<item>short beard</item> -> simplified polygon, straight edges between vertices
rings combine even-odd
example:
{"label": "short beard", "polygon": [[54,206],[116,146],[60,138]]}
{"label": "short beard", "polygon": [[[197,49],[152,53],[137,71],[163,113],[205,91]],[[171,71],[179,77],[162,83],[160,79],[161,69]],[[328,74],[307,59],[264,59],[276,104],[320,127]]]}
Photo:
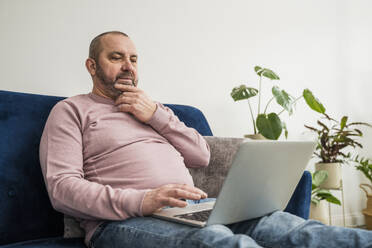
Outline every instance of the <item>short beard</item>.
{"label": "short beard", "polygon": [[[122,91],[115,88],[114,86],[117,80],[113,81],[107,78],[107,77],[103,71],[101,66],[97,62],[96,67],[97,67],[96,72],[97,77],[100,79],[105,89],[104,89],[106,94],[107,93],[109,97],[115,100],[123,93]],[[137,86],[138,82],[138,80],[135,81],[131,83],[135,84],[133,85],[136,86]],[[119,74],[118,77],[120,76]]]}

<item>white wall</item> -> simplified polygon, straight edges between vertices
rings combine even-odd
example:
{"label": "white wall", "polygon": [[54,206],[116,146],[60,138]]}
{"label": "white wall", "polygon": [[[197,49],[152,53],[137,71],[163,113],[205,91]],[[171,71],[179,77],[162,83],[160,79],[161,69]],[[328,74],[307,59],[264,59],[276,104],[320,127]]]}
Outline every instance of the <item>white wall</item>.
{"label": "white wall", "polygon": [[[372,65],[372,17],[369,13],[372,3],[367,0],[298,1],[294,0],[232,1],[200,0],[179,1],[171,0],[81,1],[67,0],[63,1],[49,0],[0,0],[0,55],[1,89],[43,94],[70,96],[91,91],[91,81],[84,65],[90,40],[99,33],[110,30],[120,30],[129,34],[135,42],[139,53],[140,85],[154,99],[162,102],[194,105],[200,108],[206,115],[216,136],[230,136],[239,137],[253,131],[246,102],[234,103],[229,95],[233,87],[246,82],[257,88],[257,78],[252,70],[255,65],[261,65],[272,69],[280,75],[279,85],[294,95],[299,96],[304,88],[310,88],[326,107],[329,114],[338,118],[345,114],[357,121],[372,122],[372,110],[370,106]],[[348,214],[348,225],[363,224],[361,210],[365,204],[365,198],[358,186],[363,179],[353,168],[346,168],[344,172],[345,180],[346,209]],[[298,104],[295,114],[286,120],[292,138],[303,136],[304,123],[313,124],[318,116],[306,107],[303,101]],[[372,156],[372,131],[366,130],[363,155]],[[340,207],[333,211],[335,220],[339,218]],[[268,93],[272,83],[266,81],[264,90]]]}

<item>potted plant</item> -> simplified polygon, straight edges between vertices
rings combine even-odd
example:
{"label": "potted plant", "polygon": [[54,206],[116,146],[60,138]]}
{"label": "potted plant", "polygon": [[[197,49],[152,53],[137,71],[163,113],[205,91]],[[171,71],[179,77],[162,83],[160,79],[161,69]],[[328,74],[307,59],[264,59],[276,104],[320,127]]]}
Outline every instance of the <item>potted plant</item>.
{"label": "potted plant", "polygon": [[360,188],[366,193],[367,197],[367,207],[361,212],[364,214],[366,222],[366,228],[370,230],[372,230],[372,159],[364,158],[359,158],[359,156],[356,156],[354,160],[356,163],[356,169],[362,172],[365,176],[369,180],[371,184],[360,184]]}
{"label": "potted plant", "polygon": [[[252,135],[244,135],[248,138],[259,139],[268,139],[277,140],[284,130],[286,138],[288,134],[288,131],[284,122],[278,117],[286,110],[290,116],[293,112],[293,109],[296,102],[303,97],[311,108],[316,111],[322,111],[323,107],[313,95],[311,91],[307,89],[305,89],[300,97],[294,98],[285,91],[274,85],[271,90],[273,95],[266,105],[262,112],[261,106],[262,84],[264,78],[272,80],[280,80],[279,76],[274,72],[267,68],[263,68],[255,65],[254,70],[259,77],[259,84],[258,82],[259,89],[253,88],[243,84],[233,88],[230,94],[234,101],[247,100],[252,121],[254,131]],[[278,113],[272,112],[268,114],[268,107],[275,100],[283,109]],[[258,95],[257,115],[254,115],[250,100],[254,96]]]}
{"label": "potted plant", "polygon": [[[305,125],[305,127],[317,134],[318,143],[314,155],[321,160],[315,164],[316,170],[327,170],[329,177],[320,187],[328,189],[341,189],[341,179],[342,177],[341,164],[347,163],[353,160],[351,153],[345,153],[344,150],[348,148],[363,148],[362,144],[357,141],[357,138],[362,137],[363,135],[362,131],[354,127],[357,126],[371,126],[367,123],[359,122],[354,122],[348,123],[348,117],[344,116],[338,121],[328,116],[324,111],[322,114],[322,120],[318,120],[317,123],[319,127],[315,128],[315,127]],[[326,123],[323,119],[324,119],[328,122]]]}
{"label": "potted plant", "polygon": [[327,213],[326,202],[332,203],[334,204],[341,205],[340,201],[334,196],[332,194],[329,190],[320,188],[320,185],[326,180],[328,176],[328,172],[323,170],[312,173],[312,188],[311,199],[310,214],[310,218],[320,221],[325,224],[329,224]]}

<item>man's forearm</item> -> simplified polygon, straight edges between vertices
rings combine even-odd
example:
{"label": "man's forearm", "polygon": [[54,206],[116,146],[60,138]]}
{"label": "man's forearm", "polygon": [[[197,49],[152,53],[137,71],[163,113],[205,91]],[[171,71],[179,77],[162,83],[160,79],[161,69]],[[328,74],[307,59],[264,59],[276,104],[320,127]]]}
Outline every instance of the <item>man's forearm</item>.
{"label": "man's forearm", "polygon": [[209,165],[210,154],[210,150],[208,145],[204,138],[194,129],[188,127],[182,122],[178,118],[173,112],[172,110],[157,102],[158,107],[152,118],[146,123],[151,125],[155,130],[169,141],[183,156],[187,167],[201,167]]}
{"label": "man's forearm", "polygon": [[48,190],[53,207],[60,212],[79,218],[97,220],[123,220],[130,217],[137,216],[142,216],[141,205],[145,194],[148,190],[122,189],[115,189],[108,185],[103,185],[74,177],[69,177],[61,175],[61,179],[48,180]]}

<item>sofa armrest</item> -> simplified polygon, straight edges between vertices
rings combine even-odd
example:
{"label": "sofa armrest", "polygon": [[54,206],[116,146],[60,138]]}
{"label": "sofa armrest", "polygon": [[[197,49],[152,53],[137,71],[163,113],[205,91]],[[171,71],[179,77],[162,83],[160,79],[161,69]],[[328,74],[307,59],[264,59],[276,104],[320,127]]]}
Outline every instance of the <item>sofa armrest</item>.
{"label": "sofa armrest", "polygon": [[[217,197],[230,167],[231,167],[234,156],[237,151],[239,146],[244,140],[243,138],[230,138],[210,136],[204,136],[210,148],[211,154],[211,158],[208,167],[198,168],[188,168],[194,180],[194,185],[208,193],[208,197]],[[308,171],[305,171],[294,192],[285,210],[285,211],[306,219],[309,217],[311,192],[311,186],[312,182],[311,175]]]}

